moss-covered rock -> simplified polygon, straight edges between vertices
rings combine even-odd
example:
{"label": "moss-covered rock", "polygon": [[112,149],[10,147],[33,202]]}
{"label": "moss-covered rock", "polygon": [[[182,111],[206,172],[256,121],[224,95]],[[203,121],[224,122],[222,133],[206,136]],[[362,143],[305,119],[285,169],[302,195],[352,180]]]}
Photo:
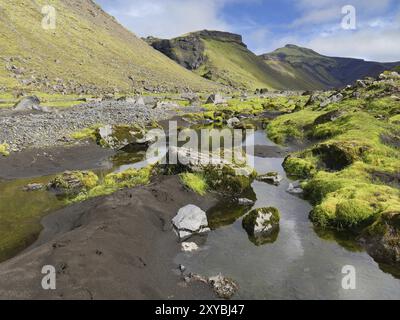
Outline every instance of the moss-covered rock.
{"label": "moss-covered rock", "polygon": [[55,177],[49,184],[48,189],[62,196],[72,196],[77,195],[83,191],[87,191],[94,188],[97,184],[99,179],[97,175],[90,171],[67,171]]}
{"label": "moss-covered rock", "polygon": [[384,214],[372,225],[369,228],[365,229],[360,238],[361,243],[366,247],[368,252],[379,262],[380,262],[400,267],[400,212],[390,212],[385,214]]}
{"label": "moss-covered rock", "polygon": [[254,169],[250,167],[245,163],[240,163],[231,162],[225,159],[243,161],[239,155],[235,156],[231,155],[236,151],[228,150],[223,150],[217,153],[204,154],[191,149],[171,147],[169,151],[169,156],[179,160],[179,163],[175,165],[168,164],[160,167],[161,171],[165,174],[179,174],[187,172],[201,174],[203,178],[206,182],[210,189],[218,192],[235,196],[241,194],[251,188],[251,185],[257,175]]}
{"label": "moss-covered rock", "polygon": [[0,144],[0,155],[5,156],[9,156],[10,152],[9,149],[9,145],[5,143],[4,144]]}
{"label": "moss-covered rock", "polygon": [[279,232],[280,213],[279,213],[278,209],[271,207],[266,208],[261,208],[253,210],[249,214],[245,216],[242,222],[243,227],[249,235],[249,239],[256,245],[262,245],[267,243],[271,243],[275,242],[278,236]]}
{"label": "moss-covered rock", "polygon": [[294,156],[293,155],[289,155],[285,160],[283,164],[284,169],[285,169],[289,176],[301,179],[307,178],[313,176],[316,172],[317,171],[317,167],[315,163],[310,159],[305,159]]}
{"label": "moss-covered rock", "polygon": [[147,136],[145,128],[138,126],[131,126],[117,125],[113,126],[107,125],[97,128],[95,133],[97,140],[98,144],[102,146],[118,150],[123,148],[131,144],[147,144],[153,141],[152,138]]}

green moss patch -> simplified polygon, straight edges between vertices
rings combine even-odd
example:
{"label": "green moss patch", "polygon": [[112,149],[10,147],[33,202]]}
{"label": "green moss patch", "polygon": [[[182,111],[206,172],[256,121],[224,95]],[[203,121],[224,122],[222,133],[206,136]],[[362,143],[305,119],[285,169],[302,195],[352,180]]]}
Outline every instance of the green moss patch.
{"label": "green moss patch", "polygon": [[202,196],[206,194],[209,188],[206,180],[203,174],[195,173],[191,173],[185,172],[187,173],[183,173],[180,175],[181,181],[185,186]]}
{"label": "green moss patch", "polygon": [[9,156],[10,153],[9,148],[10,148],[8,144],[4,143],[5,144],[0,144],[0,155],[5,156]]}

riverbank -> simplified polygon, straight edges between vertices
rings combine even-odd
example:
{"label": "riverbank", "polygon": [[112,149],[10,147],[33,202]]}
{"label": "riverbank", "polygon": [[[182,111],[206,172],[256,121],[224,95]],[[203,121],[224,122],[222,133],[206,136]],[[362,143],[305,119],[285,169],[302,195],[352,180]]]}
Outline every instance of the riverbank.
{"label": "riverbank", "polygon": [[[43,221],[45,228],[36,244],[19,256],[0,265],[0,276],[2,280],[0,295],[2,299],[208,299],[215,297],[207,286],[193,283],[188,286],[181,277],[178,265],[173,263],[173,259],[181,249],[169,222],[180,208],[190,203],[200,206],[204,211],[216,204],[216,199],[211,195],[203,197],[186,190],[179,182],[177,177],[160,178],[148,186],[129,190],[122,190],[110,196],[91,200],[68,207],[46,217]],[[40,271],[44,265],[54,265],[57,270],[57,291],[44,291],[40,285],[43,276]]]}

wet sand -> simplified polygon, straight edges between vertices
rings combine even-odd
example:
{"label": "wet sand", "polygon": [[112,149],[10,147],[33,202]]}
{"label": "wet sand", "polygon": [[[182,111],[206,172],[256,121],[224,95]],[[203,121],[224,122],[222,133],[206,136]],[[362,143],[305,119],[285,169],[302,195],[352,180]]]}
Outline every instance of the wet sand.
{"label": "wet sand", "polygon": [[11,180],[11,179],[28,178],[56,174],[68,170],[81,170],[101,168],[108,163],[108,158],[115,153],[113,150],[101,148],[93,142],[89,141],[85,141],[69,146],[62,146],[45,149],[30,149],[16,153],[11,153],[9,157],[0,157],[0,179]]}
{"label": "wet sand", "polygon": [[[173,260],[180,251],[180,245],[171,227],[170,221],[179,209],[188,204],[194,204],[206,211],[218,202],[212,195],[201,197],[185,189],[179,182],[179,177],[159,177],[150,185],[129,190],[122,190],[110,196],[94,199],[65,208],[46,217],[42,221],[44,229],[36,243],[17,257],[0,264],[0,299],[211,299],[216,297],[207,286],[200,284],[185,284]],[[41,288],[42,275],[41,270],[44,265],[53,265],[57,271],[57,289],[53,291],[46,291]]]}

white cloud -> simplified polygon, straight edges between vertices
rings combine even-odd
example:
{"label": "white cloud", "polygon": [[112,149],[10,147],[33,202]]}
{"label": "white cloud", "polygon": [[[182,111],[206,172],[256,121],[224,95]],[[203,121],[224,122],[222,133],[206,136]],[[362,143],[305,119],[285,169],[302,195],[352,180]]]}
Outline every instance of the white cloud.
{"label": "white cloud", "polygon": [[115,16],[126,26],[140,36],[146,36],[150,35],[163,38],[169,38],[181,35],[190,31],[194,31],[204,29],[212,29],[228,31],[232,29],[219,15],[220,11],[226,3],[235,0],[155,0],[151,1],[143,0],[119,0],[118,3],[110,13]]}
{"label": "white cloud", "polygon": [[296,4],[297,8],[301,11],[300,17],[293,22],[293,26],[297,27],[302,25],[313,24],[326,24],[335,21],[341,21],[343,16],[341,10],[343,6],[350,5],[354,6],[358,16],[362,15],[363,17],[376,16],[386,11],[394,0],[350,0],[299,0]]}
{"label": "white cloud", "polygon": [[[292,23],[284,26],[271,25],[267,23],[261,23],[251,16],[242,15],[231,24],[225,20],[225,6],[234,3],[259,4],[274,0],[124,0],[97,0],[125,26],[140,36],[146,36],[151,35],[162,38],[171,38],[193,31],[204,29],[211,29],[241,33],[249,47],[258,54],[269,52],[290,43],[305,46],[327,55],[334,56],[356,57],[371,60],[383,61],[400,60],[400,12],[388,12],[389,8],[393,9],[394,0],[293,0],[293,6],[290,10],[295,10],[297,17]],[[357,11],[357,31],[341,30],[342,13],[341,7],[349,4],[355,6]]]}
{"label": "white cloud", "polygon": [[340,32],[324,37],[316,37],[302,44],[323,54],[332,56],[351,57],[384,62],[399,61],[400,59],[400,28],[387,28],[377,30],[373,28],[364,28],[353,32]]}

